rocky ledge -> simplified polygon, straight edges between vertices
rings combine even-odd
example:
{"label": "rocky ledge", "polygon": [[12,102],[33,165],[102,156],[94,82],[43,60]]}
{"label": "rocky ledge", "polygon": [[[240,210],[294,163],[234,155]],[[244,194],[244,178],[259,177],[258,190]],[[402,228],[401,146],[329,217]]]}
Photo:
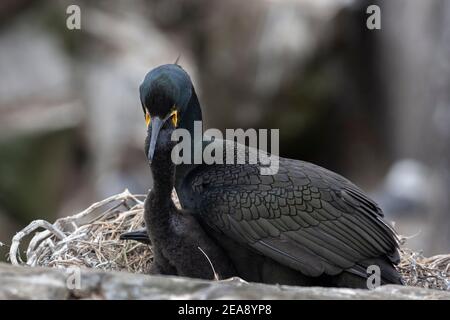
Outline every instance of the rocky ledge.
{"label": "rocky ledge", "polygon": [[154,276],[116,272],[106,272],[86,269],[82,270],[20,267],[7,264],[0,264],[0,299],[421,299],[450,299],[450,292],[420,288],[395,286],[391,285],[380,287],[374,290],[359,290],[334,288],[281,286],[247,283],[239,279],[233,279],[222,281],[207,281],[169,276]]}

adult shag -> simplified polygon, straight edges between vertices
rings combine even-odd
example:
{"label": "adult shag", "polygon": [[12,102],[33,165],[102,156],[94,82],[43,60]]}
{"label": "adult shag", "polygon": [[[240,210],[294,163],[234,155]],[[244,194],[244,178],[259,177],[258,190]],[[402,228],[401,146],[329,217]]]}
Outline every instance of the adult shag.
{"label": "adult shag", "polygon": [[[226,253],[231,260],[239,276],[248,281],[269,283],[367,288],[367,280],[373,270],[380,270],[380,284],[401,284],[402,280],[394,265],[399,262],[398,239],[393,229],[384,221],[381,209],[360,189],[344,177],[314,164],[280,157],[278,174],[261,177],[259,164],[212,164],[183,164],[176,166],[175,187],[183,208],[191,211],[206,232]],[[176,118],[177,127],[187,129],[194,140],[194,121],[202,121],[201,108],[190,77],[179,65],[170,64],[157,67],[148,73],[140,87],[140,98],[149,130],[149,140],[148,159],[153,159],[161,128],[170,119]],[[146,237],[141,231],[136,240]]]}

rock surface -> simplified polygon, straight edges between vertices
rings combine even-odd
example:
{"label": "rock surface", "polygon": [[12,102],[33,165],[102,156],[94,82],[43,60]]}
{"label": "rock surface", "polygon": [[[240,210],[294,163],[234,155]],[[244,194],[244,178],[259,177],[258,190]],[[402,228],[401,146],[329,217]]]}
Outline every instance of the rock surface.
{"label": "rock surface", "polygon": [[313,287],[298,287],[267,285],[247,283],[239,279],[232,279],[219,282],[213,281],[194,280],[180,277],[157,276],[123,273],[111,273],[92,270],[83,270],[79,271],[43,268],[37,268],[19,267],[6,264],[0,264],[0,299],[346,299],[450,299],[450,292],[432,290],[412,287],[390,286],[381,287],[371,291],[367,290],[361,290]]}

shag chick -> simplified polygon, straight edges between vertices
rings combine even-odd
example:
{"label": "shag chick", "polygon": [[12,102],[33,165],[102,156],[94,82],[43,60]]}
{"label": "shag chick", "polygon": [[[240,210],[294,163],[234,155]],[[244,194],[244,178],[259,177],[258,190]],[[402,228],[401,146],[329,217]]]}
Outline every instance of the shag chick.
{"label": "shag chick", "polygon": [[[175,167],[171,159],[171,153],[175,143],[171,141],[171,134],[174,128],[172,121],[167,120],[159,132],[159,138],[156,143],[153,157],[150,165],[154,184],[145,201],[144,208],[144,216],[147,233],[151,236],[140,239],[147,243],[151,242],[154,259],[149,273],[156,274],[175,275],[213,280],[216,276],[220,279],[228,278],[236,274],[234,268],[225,252],[204,231],[197,221],[194,214],[177,209],[171,198],[175,180]],[[145,149],[148,153],[150,139],[146,139]],[[140,234],[135,234],[138,238]]]}

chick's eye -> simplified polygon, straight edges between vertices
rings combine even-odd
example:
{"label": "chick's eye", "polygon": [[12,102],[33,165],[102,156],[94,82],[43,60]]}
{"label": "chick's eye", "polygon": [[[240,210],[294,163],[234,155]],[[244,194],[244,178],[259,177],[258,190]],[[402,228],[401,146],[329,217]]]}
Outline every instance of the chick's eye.
{"label": "chick's eye", "polygon": [[151,121],[151,117],[149,113],[147,111],[145,114],[145,120],[147,127],[148,127]]}
{"label": "chick's eye", "polygon": [[173,123],[174,127],[177,127],[178,123],[178,113],[175,109],[170,115],[172,123]]}

